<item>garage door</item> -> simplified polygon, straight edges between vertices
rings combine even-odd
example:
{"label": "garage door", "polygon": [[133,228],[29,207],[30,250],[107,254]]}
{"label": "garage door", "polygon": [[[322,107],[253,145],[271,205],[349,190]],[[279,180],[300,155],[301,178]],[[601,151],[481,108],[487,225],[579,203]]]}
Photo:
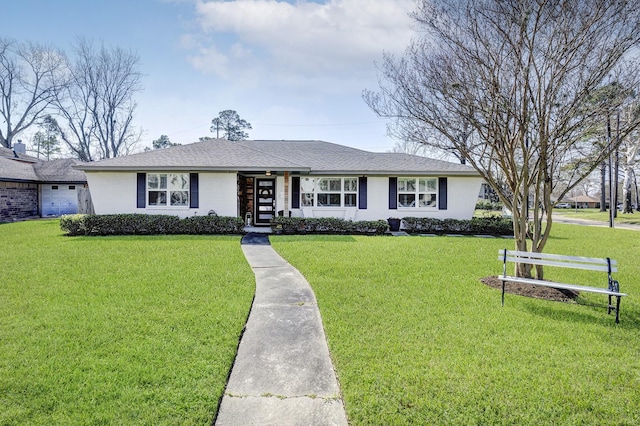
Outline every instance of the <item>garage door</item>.
{"label": "garage door", "polygon": [[55,216],[59,216],[65,214],[74,214],[78,212],[76,186],[74,185],[42,185],[42,217]]}

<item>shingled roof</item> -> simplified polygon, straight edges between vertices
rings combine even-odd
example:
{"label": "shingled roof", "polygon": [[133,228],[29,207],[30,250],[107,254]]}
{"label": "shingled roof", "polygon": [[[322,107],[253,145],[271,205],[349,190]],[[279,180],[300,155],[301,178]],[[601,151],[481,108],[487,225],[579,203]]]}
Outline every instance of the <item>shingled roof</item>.
{"label": "shingled roof", "polygon": [[34,170],[32,163],[17,161],[3,157],[0,157],[0,180],[4,181],[27,182],[37,182],[39,179]]}
{"label": "shingled roof", "polygon": [[87,181],[86,176],[83,171],[71,167],[82,163],[78,160],[72,159],[58,159],[45,161],[19,153],[14,157],[11,156],[7,157],[3,155],[8,151],[14,152],[5,148],[0,153],[0,180],[6,181],[44,183],[83,183]]}
{"label": "shingled roof", "polygon": [[79,183],[87,181],[86,176],[83,171],[72,168],[75,166],[83,164],[81,161],[74,159],[55,159],[57,160],[44,161],[34,164],[33,167],[39,179],[44,182],[59,183]]}
{"label": "shingled roof", "polygon": [[299,141],[249,140],[233,142],[218,139],[136,154],[77,165],[76,168],[87,171],[147,171],[170,170],[211,171],[285,171],[316,174],[391,174],[432,173],[454,175],[477,175],[476,171],[469,166],[407,154],[391,153],[375,153],[323,141]]}
{"label": "shingled roof", "polygon": [[0,158],[6,158],[19,161],[33,163],[41,161],[37,158],[23,153],[17,152],[12,149],[4,147],[0,147]]}

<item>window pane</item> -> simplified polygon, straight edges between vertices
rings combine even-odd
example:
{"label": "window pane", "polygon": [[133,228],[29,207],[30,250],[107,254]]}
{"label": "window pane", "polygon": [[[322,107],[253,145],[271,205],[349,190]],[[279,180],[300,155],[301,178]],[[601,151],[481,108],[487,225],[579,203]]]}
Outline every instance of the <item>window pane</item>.
{"label": "window pane", "polygon": [[344,181],[344,191],[347,192],[356,192],[357,190],[357,179],[355,178],[345,178]]}
{"label": "window pane", "polygon": [[160,206],[166,206],[166,192],[164,191],[149,191],[148,195],[149,197],[148,203],[149,205]]}
{"label": "window pane", "polygon": [[412,179],[406,181],[406,191],[409,192],[414,192],[416,189],[416,180]]}
{"label": "window pane", "polygon": [[356,207],[356,194],[351,193],[349,194],[344,194],[344,206],[347,207]]}
{"label": "window pane", "polygon": [[436,205],[436,194],[420,194],[419,199],[419,206],[422,207],[435,207]]}
{"label": "window pane", "polygon": [[437,180],[435,179],[428,179],[427,182],[427,190],[430,192],[436,192],[437,190]]}
{"label": "window pane", "polygon": [[416,181],[417,180],[413,179],[401,178],[403,179],[398,179],[398,191],[403,192],[415,192],[416,188]]}
{"label": "window pane", "polygon": [[322,191],[324,192],[328,191],[329,187],[329,183],[327,179],[318,179],[318,191]]}
{"label": "window pane", "polygon": [[427,179],[419,179],[419,192],[424,193],[422,192],[427,192]]}
{"label": "window pane", "polygon": [[399,194],[398,199],[399,205],[402,207],[415,207],[415,194]]}
{"label": "window pane", "polygon": [[332,191],[341,191],[341,179],[330,179],[329,182],[329,190]]}
{"label": "window pane", "polygon": [[340,202],[341,196],[340,194],[318,194],[318,206],[340,206]]}
{"label": "window pane", "polygon": [[147,177],[147,187],[150,189],[158,189],[159,187],[159,178],[157,174],[148,174]]}
{"label": "window pane", "polygon": [[188,191],[171,191],[171,205],[174,206],[188,206]]}
{"label": "window pane", "polygon": [[170,177],[171,187],[173,189],[187,190],[188,188],[189,183],[188,176],[185,174],[170,174],[169,177]]}
{"label": "window pane", "polygon": [[162,189],[167,189],[167,175],[165,174],[160,174],[159,177],[159,188]]}
{"label": "window pane", "polygon": [[303,178],[305,179],[301,179],[301,191],[305,193],[310,193],[314,192],[314,187],[315,179],[311,178]]}
{"label": "window pane", "polygon": [[303,193],[302,196],[302,206],[308,207],[312,207],[314,204],[314,194],[312,193]]}

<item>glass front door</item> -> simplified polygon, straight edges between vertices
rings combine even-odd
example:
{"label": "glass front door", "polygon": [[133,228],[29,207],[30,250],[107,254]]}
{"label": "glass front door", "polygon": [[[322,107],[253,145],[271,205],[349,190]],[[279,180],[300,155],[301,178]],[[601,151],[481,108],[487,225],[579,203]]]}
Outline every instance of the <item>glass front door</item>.
{"label": "glass front door", "polygon": [[256,179],[256,188],[255,195],[256,199],[255,206],[256,210],[255,215],[255,225],[269,225],[271,220],[275,215],[275,179]]}

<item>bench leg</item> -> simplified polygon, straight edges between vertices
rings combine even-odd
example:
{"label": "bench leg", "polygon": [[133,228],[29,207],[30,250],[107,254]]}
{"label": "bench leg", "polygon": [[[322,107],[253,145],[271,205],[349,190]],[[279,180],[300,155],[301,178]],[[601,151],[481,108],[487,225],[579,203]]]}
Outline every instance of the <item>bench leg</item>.
{"label": "bench leg", "polygon": [[613,309],[612,300],[612,295],[608,295],[608,313],[609,315],[612,309]]}
{"label": "bench leg", "polygon": [[502,292],[501,305],[504,306],[505,289],[505,282],[503,279],[502,284]]}
{"label": "bench leg", "polygon": [[616,296],[617,299],[616,304],[616,323],[619,323],[619,310],[621,298],[621,296]]}

